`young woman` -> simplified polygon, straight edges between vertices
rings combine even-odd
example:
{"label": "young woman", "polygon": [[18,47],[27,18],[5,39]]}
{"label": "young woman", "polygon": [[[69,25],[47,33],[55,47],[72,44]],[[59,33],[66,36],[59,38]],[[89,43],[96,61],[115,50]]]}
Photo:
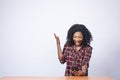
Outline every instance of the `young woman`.
{"label": "young woman", "polygon": [[56,36],[55,32],[54,35],[56,40],[58,53],[58,56],[60,63],[64,64],[66,61],[66,67],[65,76],[88,76],[88,72],[89,62],[91,57],[92,51],[92,46],[91,48],[90,43],[92,40],[92,36],[90,32],[85,26],[86,25],[80,24],[76,24],[72,25],[70,29],[68,31],[67,36],[67,40],[62,51],[60,44],[60,40],[58,36]]}

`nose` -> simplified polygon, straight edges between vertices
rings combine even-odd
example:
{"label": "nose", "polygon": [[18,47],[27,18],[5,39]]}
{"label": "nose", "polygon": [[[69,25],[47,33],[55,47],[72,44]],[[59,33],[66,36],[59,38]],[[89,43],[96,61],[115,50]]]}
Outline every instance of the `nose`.
{"label": "nose", "polygon": [[82,40],[78,38],[77,37],[75,41],[80,41]]}

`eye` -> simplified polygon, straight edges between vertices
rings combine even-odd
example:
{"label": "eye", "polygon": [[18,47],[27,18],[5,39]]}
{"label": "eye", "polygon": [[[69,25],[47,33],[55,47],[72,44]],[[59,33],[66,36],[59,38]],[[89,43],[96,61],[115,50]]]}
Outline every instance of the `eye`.
{"label": "eye", "polygon": [[76,36],[72,37],[75,38],[76,38]]}

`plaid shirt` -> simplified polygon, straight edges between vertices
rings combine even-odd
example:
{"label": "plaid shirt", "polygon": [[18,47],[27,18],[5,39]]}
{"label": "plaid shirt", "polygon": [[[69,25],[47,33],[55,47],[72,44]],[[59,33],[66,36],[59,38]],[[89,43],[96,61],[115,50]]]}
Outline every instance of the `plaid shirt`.
{"label": "plaid shirt", "polygon": [[80,68],[84,65],[88,65],[89,68],[89,63],[92,52],[92,47],[91,46],[81,47],[81,49],[77,51],[74,49],[74,46],[64,46],[63,51],[63,55],[61,59],[60,60],[60,61],[63,65],[66,61],[66,67],[65,76],[72,76],[72,68],[73,66],[77,66],[80,71],[82,69]]}

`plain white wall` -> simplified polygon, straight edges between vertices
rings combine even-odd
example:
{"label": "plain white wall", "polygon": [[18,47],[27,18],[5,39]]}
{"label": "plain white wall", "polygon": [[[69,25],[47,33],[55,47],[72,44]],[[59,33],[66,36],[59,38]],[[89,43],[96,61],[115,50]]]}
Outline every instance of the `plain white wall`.
{"label": "plain white wall", "polygon": [[119,80],[120,69],[119,55],[120,57],[120,48],[119,50],[120,44],[119,40],[120,38],[119,32],[120,28],[120,22],[119,24],[120,18],[120,1],[118,0],[0,0],[0,76],[55,76],[62,76],[64,75],[65,65],[60,64],[58,59],[57,56],[57,52],[56,43],[53,35],[54,31],[57,35],[59,35],[61,42],[61,44],[62,48],[66,40],[67,31],[70,27],[72,25],[76,23],[84,24],[92,33],[93,37],[93,41],[91,45],[93,46],[93,53],[90,62],[89,75],[92,76],[109,76]]}

